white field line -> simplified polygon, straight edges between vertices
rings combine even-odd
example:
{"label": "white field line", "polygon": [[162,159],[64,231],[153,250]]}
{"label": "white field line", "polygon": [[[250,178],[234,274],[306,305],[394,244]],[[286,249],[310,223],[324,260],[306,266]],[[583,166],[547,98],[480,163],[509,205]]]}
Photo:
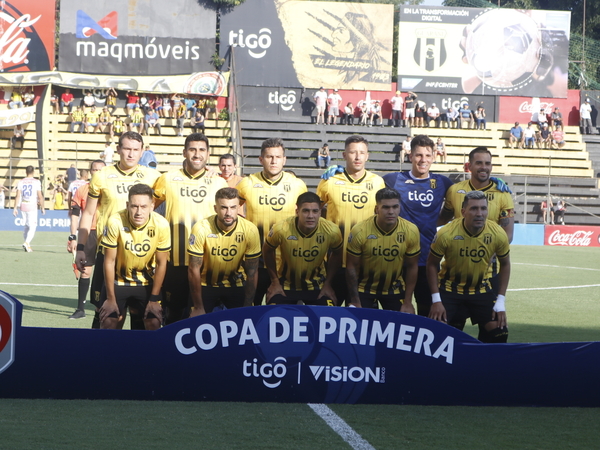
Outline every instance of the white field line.
{"label": "white field line", "polygon": [[543,267],[547,267],[565,269],[571,269],[587,271],[600,271],[600,269],[592,268],[575,267],[565,266],[554,265],[540,264],[522,263],[515,262],[510,264],[519,265],[525,265]]}
{"label": "white field line", "polygon": [[569,286],[548,287],[532,288],[530,288],[507,289],[508,292],[525,291],[548,290],[567,289],[589,288],[587,287],[600,287],[600,284],[593,284],[589,285]]}
{"label": "white field line", "polygon": [[77,285],[78,284],[68,285],[44,284],[23,283],[5,282],[1,282],[0,280],[0,285],[5,285],[24,286],[28,286],[49,287],[76,287]]}
{"label": "white field line", "polygon": [[357,433],[340,417],[327,406],[323,404],[309,404],[307,405],[320,417],[346,442],[355,450],[374,450],[376,449]]}

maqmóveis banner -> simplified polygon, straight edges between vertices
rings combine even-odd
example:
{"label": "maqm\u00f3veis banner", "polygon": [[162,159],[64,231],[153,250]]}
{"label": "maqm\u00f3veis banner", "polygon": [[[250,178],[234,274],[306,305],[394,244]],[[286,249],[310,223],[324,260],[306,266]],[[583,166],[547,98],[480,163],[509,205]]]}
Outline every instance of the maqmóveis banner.
{"label": "maqm\u00f3veis banner", "polygon": [[122,75],[118,76],[96,75],[55,71],[47,72],[13,73],[0,75],[0,84],[30,84],[34,85],[45,84],[53,84],[65,87],[87,89],[103,89],[112,88],[120,90],[127,90],[150,93],[186,93],[206,95],[227,96],[228,89],[229,73],[215,72],[201,72],[184,75],[158,76],[132,76]]}
{"label": "maqm\u00f3veis banner", "polygon": [[164,75],[187,74],[212,69],[211,58],[215,50],[216,22],[216,12],[195,1],[177,0],[147,2],[112,0],[61,0],[59,69],[66,71],[96,74],[129,75]]}
{"label": "maqm\u00f3veis banner", "polygon": [[544,228],[544,244],[551,246],[564,246],[587,247],[600,247],[600,227],[588,226],[584,226],[546,225]]}
{"label": "maqm\u00f3veis banner", "polygon": [[400,10],[398,57],[398,84],[402,90],[487,95],[504,95],[563,98],[567,96],[568,59],[570,24],[570,12],[564,11],[492,9],[415,6],[401,5]]}
{"label": "maqm\u00f3veis banner", "polygon": [[223,15],[221,22],[221,53],[224,58],[232,46],[235,58],[237,84],[244,85],[317,88],[321,86],[329,88],[371,90],[388,90],[391,80],[393,21],[393,6],[377,4],[268,0],[247,0],[244,4]]}
{"label": "maqm\u00f3veis banner", "polygon": [[55,6],[55,0],[10,0],[0,2],[0,72],[22,72],[52,70],[54,66]]}

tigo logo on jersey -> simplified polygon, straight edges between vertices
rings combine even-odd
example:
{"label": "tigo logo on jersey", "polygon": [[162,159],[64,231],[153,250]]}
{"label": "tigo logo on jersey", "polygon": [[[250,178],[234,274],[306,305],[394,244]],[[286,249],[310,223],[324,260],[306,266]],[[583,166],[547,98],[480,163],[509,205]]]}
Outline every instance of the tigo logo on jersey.
{"label": "tigo logo on jersey", "polygon": [[118,20],[118,16],[116,11],[111,12],[97,22],[94,20],[82,10],[77,10],[76,38],[88,38],[97,33],[101,35],[103,38],[112,40],[117,39],[118,34],[117,30]]}
{"label": "tigo logo on jersey", "polygon": [[14,360],[15,336],[15,332],[14,319],[16,311],[16,305],[12,299],[0,294],[0,374],[11,365]]}

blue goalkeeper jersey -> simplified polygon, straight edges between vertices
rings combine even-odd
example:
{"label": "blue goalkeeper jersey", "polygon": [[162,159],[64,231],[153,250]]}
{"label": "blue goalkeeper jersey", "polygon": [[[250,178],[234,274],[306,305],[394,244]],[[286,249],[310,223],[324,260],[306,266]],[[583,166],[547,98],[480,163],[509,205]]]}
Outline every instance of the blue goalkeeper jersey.
{"label": "blue goalkeeper jersey", "polygon": [[421,250],[418,265],[425,267],[431,244],[437,230],[436,225],[439,213],[443,205],[446,192],[453,183],[448,177],[442,175],[430,173],[429,178],[423,179],[413,178],[409,171],[386,174],[383,178],[387,187],[397,190],[401,196],[401,207],[400,216],[416,225],[419,229]]}

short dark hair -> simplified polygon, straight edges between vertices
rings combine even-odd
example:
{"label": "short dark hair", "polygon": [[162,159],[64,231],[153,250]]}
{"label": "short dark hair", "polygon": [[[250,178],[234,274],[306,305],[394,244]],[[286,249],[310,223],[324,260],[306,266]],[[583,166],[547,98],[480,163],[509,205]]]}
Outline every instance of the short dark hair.
{"label": "short dark hair", "polygon": [[190,142],[196,142],[200,141],[205,143],[206,145],[208,150],[210,150],[210,146],[208,138],[203,134],[199,133],[192,133],[186,137],[184,148],[187,149]]}
{"label": "short dark hair", "polygon": [[228,153],[228,154],[221,155],[219,159],[219,165],[223,160],[227,159],[231,159],[234,163],[234,164],[236,163],[235,158],[232,154]]}
{"label": "short dark hair", "polygon": [[285,155],[285,147],[282,139],[278,138],[269,138],[264,141],[261,146],[261,152],[260,157],[264,156],[264,154],[267,148],[275,148],[280,147],[284,150],[283,151]]}
{"label": "short dark hair", "polygon": [[237,198],[239,200],[240,198],[238,190],[234,188],[226,187],[228,188],[222,188],[217,191],[215,195],[215,201],[219,200],[220,199],[228,199],[228,200]]}
{"label": "short dark hair", "polygon": [[364,143],[367,147],[368,150],[369,143],[367,139],[362,136],[358,135],[350,135],[345,141],[345,147],[343,148],[347,149],[351,143]]}
{"label": "short dark hair", "polygon": [[492,155],[493,154],[489,151],[487,147],[481,146],[477,147],[470,152],[469,155],[469,162],[471,163],[473,160],[476,154],[481,153],[487,153],[490,157],[491,159]]}
{"label": "short dark hair", "polygon": [[26,174],[29,175],[33,174],[35,169],[34,168],[32,165],[30,165],[26,167]]}
{"label": "short dark hair", "polygon": [[476,191],[471,191],[466,194],[464,198],[462,203],[461,208],[465,208],[468,203],[469,200],[478,200],[485,199],[487,204],[487,198],[484,192],[475,190]]}
{"label": "short dark hair", "polygon": [[418,135],[414,137],[413,137],[411,141],[410,140],[411,148],[411,152],[415,151],[415,150],[417,146],[421,147],[425,147],[429,148],[433,151],[435,145],[432,139],[425,135]]}
{"label": "short dark hair", "polygon": [[142,148],[143,146],[143,138],[139,133],[132,131],[126,131],[128,132],[124,132],[119,138],[118,145],[120,148],[124,139],[128,139],[138,141],[142,144]]}
{"label": "short dark hair", "polygon": [[137,195],[144,195],[148,196],[152,201],[153,199],[153,189],[149,186],[145,184],[141,183],[137,183],[139,184],[134,184],[131,188],[128,193],[128,197],[129,201],[131,200],[132,196]]}
{"label": "short dark hair", "polygon": [[400,201],[400,195],[398,191],[394,189],[386,187],[377,191],[375,197],[377,205],[378,204],[383,200],[394,199],[396,199]]}
{"label": "short dark hair", "polygon": [[106,166],[106,162],[100,159],[96,159],[98,160],[95,160],[90,163],[90,167],[89,169],[90,171],[93,170],[93,166],[96,164],[101,164],[105,166]]}
{"label": "short dark hair", "polygon": [[80,177],[83,179],[87,179],[89,176],[89,170],[87,169],[81,169],[80,172]]}
{"label": "short dark hair", "polygon": [[298,196],[296,203],[296,205],[298,208],[302,205],[306,203],[316,203],[320,205],[321,201],[320,197],[316,194],[312,192],[304,192]]}

